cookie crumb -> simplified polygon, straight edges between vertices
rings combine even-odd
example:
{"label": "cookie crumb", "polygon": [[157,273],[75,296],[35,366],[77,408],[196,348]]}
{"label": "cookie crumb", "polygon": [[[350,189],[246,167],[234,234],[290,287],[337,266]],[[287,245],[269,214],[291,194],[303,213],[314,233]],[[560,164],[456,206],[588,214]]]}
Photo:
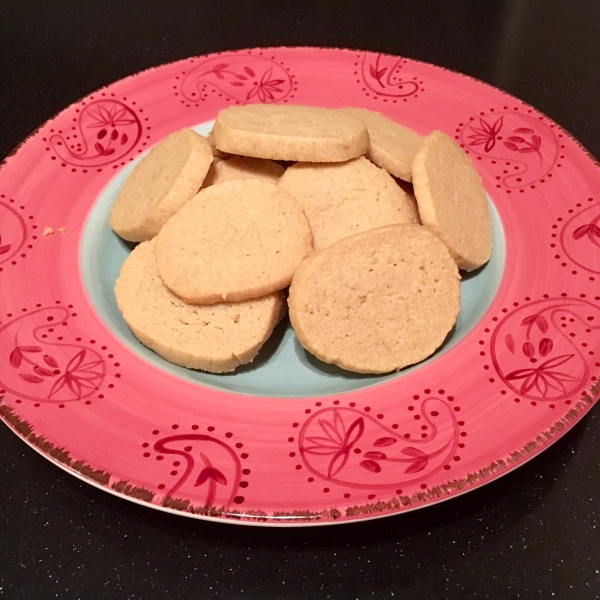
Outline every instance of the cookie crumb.
{"label": "cookie crumb", "polygon": [[66,231],[66,227],[59,227],[57,231],[60,233],[65,233]]}
{"label": "cookie crumb", "polygon": [[42,236],[46,236],[53,235],[54,233],[54,231],[52,227],[45,227],[43,231]]}

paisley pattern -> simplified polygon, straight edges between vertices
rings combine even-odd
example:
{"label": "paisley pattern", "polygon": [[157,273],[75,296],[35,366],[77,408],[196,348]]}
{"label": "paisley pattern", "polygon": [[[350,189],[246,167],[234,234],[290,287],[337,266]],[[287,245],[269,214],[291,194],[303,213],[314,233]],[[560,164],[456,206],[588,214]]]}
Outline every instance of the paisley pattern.
{"label": "paisley pattern", "polygon": [[566,221],[560,230],[560,245],[566,257],[576,265],[588,272],[600,275],[600,207],[597,202],[592,205],[580,210]]}
{"label": "paisley pattern", "polygon": [[533,116],[526,110],[516,108],[511,111],[491,111],[487,114],[483,113],[476,117],[470,117],[467,122],[459,124],[456,137],[469,153],[488,159],[491,170],[495,172],[496,188],[504,187],[510,190],[523,190],[534,187],[544,179],[557,164],[560,145],[552,127],[541,118]]}
{"label": "paisley pattern", "polygon": [[65,164],[83,167],[101,167],[119,161],[133,150],[139,142],[142,132],[142,124],[135,111],[129,106],[123,102],[115,99],[97,99],[89,102],[82,102],[82,108],[77,110],[78,114],[76,118],[77,125],[73,127],[76,131],[69,135],[61,133],[55,133],[49,137],[49,141],[55,154],[52,158],[57,158]]}
{"label": "paisley pattern", "polygon": [[8,203],[0,201],[0,264],[13,260],[21,251],[26,241],[27,235],[27,229],[25,221],[21,215],[13,208]]}
{"label": "paisley pattern", "polygon": [[[171,462],[169,469],[169,478],[174,480],[165,492],[167,497],[199,498],[198,502],[203,506],[223,506],[228,507],[234,504],[238,505],[243,503],[244,497],[237,494],[240,486],[245,487],[249,484],[242,480],[241,460],[231,446],[215,437],[209,435],[192,433],[164,437],[153,443],[153,449],[157,454],[155,458],[160,460],[167,458],[176,460]],[[144,454],[150,457],[150,452]]]}
{"label": "paisley pattern", "polygon": [[408,71],[407,67],[408,59],[381,54],[365,53],[359,57],[361,78],[358,82],[366,86],[365,94],[399,99],[406,99],[410,97],[417,97],[423,89],[423,82],[420,77]]}
{"label": "paisley pattern", "polygon": [[238,104],[253,103],[272,103],[286,101],[293,97],[294,81],[293,75],[276,60],[258,55],[237,53],[214,56],[198,63],[190,70],[182,74],[179,92],[187,103],[196,103],[204,101],[213,93],[219,93]]}
{"label": "paisley pattern", "polygon": [[21,398],[41,403],[57,403],[74,402],[87,398],[100,388],[106,373],[105,361],[97,352],[87,347],[47,341],[45,332],[66,323],[69,318],[69,311],[61,307],[44,307],[12,320],[0,328],[0,386]]}
{"label": "paisley pattern", "polygon": [[[410,434],[402,433],[381,424],[377,419],[354,408],[324,408],[314,413],[304,424],[299,435],[298,446],[301,457],[310,472],[330,483],[352,488],[377,490],[392,489],[423,481],[443,468],[455,456],[459,441],[459,427],[455,413],[449,403],[437,397],[428,397],[422,401],[418,414],[421,434],[413,438]],[[415,422],[412,410],[407,415],[404,423],[395,425],[403,432]]]}
{"label": "paisley pattern", "polygon": [[511,312],[502,319],[493,332],[490,343],[491,358],[495,370],[511,391],[523,398],[536,401],[558,401],[571,398],[586,390],[590,372],[587,358],[588,340],[594,340],[600,327],[600,307],[582,299],[565,297],[534,301]]}
{"label": "paisley pattern", "polygon": [[[128,77],[67,108],[22,144],[0,167],[0,419],[51,460],[126,498],[199,518],[235,519],[269,524],[351,521],[422,507],[477,487],[515,468],[564,434],[595,405],[600,393],[600,170],[573,139],[545,117],[499,91],[473,79],[393,55],[319,48],[253,49],[191,58]],[[225,374],[214,386],[167,372],[136,350],[126,326],[108,325],[116,261],[128,252],[127,246],[89,245],[99,258],[92,275],[84,278],[83,249],[93,235],[111,235],[105,220],[93,222],[102,199],[118,193],[122,171],[147,146],[183,126],[206,133],[218,110],[230,104],[290,102],[334,108],[346,105],[375,109],[423,133],[437,128],[454,134],[482,172],[506,236],[506,268],[489,309],[457,345],[409,371],[381,378],[342,374],[307,358],[316,376],[344,381],[335,392],[298,398],[294,368],[289,366],[289,394],[284,397],[259,396],[238,382],[250,381],[261,361],[246,367],[247,381]],[[37,238],[46,227],[62,228],[61,234]],[[119,358],[97,340],[112,340]],[[77,316],[61,299],[68,298],[79,308]]]}

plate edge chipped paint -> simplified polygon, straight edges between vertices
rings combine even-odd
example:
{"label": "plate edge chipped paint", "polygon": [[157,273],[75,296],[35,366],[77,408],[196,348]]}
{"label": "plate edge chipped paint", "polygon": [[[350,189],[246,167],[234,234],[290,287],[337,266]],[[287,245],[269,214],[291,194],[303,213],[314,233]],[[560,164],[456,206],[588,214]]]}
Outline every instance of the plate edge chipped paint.
{"label": "plate edge chipped paint", "polygon": [[[107,396],[119,394],[119,385],[123,389],[130,358],[119,341],[97,324],[89,328],[98,339],[83,341],[83,328],[77,322],[76,311],[93,316],[79,278],[73,278],[66,262],[57,265],[54,282],[44,290],[22,290],[21,305],[9,304],[0,316],[0,334],[35,319],[52,317],[68,324],[64,332],[73,332],[72,337],[63,341],[48,323],[36,323],[37,338],[28,346],[20,341],[21,358],[34,359],[23,349],[38,344],[54,351],[46,354],[48,360],[57,362],[79,396],[79,400],[71,403],[64,391],[70,387],[63,384],[61,397],[55,392],[44,397],[48,402],[36,401],[33,393],[18,393],[17,387],[6,385],[6,378],[17,375],[14,367],[0,366],[0,378],[5,398],[0,406],[0,416],[27,442],[53,461],[77,476],[119,496],[171,512],[226,522],[277,525],[290,525],[288,518],[303,520],[292,525],[308,525],[347,522],[395,514],[434,503],[467,491],[496,478],[536,455],[571,428],[592,406],[599,391],[597,382],[590,384],[591,378],[599,369],[584,357],[582,346],[575,347],[561,331],[562,326],[579,339],[593,338],[585,328],[576,329],[598,310],[597,305],[577,295],[571,296],[562,291],[563,281],[576,282],[580,292],[589,288],[585,259],[575,241],[588,239],[584,236],[575,239],[572,234],[588,224],[586,218],[597,209],[597,168],[577,143],[547,119],[521,102],[485,84],[441,68],[408,59],[364,52],[326,49],[276,48],[215,54],[181,61],[148,70],[115,83],[68,108],[33,134],[3,166],[0,175],[1,208],[16,215],[15,222],[26,224],[20,229],[23,239],[32,242],[24,253],[32,258],[18,257],[11,272],[8,267],[0,274],[16,286],[23,280],[18,274],[31,269],[30,262],[39,261],[43,242],[49,252],[57,252],[61,257],[80,250],[80,240],[73,236],[55,234],[40,240],[38,235],[51,214],[68,220],[68,232],[77,231],[91,207],[77,204],[70,211],[53,205],[54,212],[50,213],[48,204],[29,200],[36,188],[23,188],[18,172],[13,178],[6,175],[16,162],[34,158],[42,162],[45,174],[50,176],[56,188],[63,192],[67,177],[77,177],[87,197],[96,198],[102,187],[111,179],[112,168],[125,165],[113,164],[117,154],[122,162],[129,160],[142,144],[157,141],[169,127],[189,126],[215,116],[212,112],[227,104],[213,84],[223,81],[244,83],[254,78],[257,86],[249,101],[280,101],[289,100],[300,103],[317,103],[320,95],[302,87],[309,78],[306,67],[319,56],[325,70],[336,64],[344,67],[327,74],[348,97],[368,108],[391,112],[394,101],[403,107],[406,125],[412,126],[423,118],[424,106],[433,106],[436,94],[447,92],[458,82],[477,96],[477,107],[463,104],[460,119],[453,114],[437,114],[443,125],[469,148],[483,172],[484,178],[503,217],[513,223],[517,213],[522,231],[533,232],[546,228],[534,241],[533,246],[512,230],[507,232],[507,255],[511,253],[510,261],[523,252],[531,251],[534,260],[531,271],[552,265],[554,278],[550,281],[542,277],[534,293],[520,288],[515,272],[508,273],[501,284],[501,292],[481,320],[481,327],[460,344],[460,354],[467,353],[472,364],[478,367],[477,375],[464,374],[465,379],[475,378],[493,400],[491,404],[479,407],[480,411],[519,410],[534,436],[511,439],[511,432],[507,431],[508,445],[499,442],[492,460],[469,461],[469,450],[473,443],[459,457],[458,450],[463,433],[476,440],[480,433],[469,425],[477,418],[469,399],[461,396],[461,383],[456,381],[436,391],[430,390],[437,362],[419,369],[415,374],[403,379],[405,389],[411,392],[397,400],[392,384],[379,386],[366,395],[360,392],[321,398],[293,400],[286,408],[274,406],[271,400],[257,399],[254,409],[265,417],[258,421],[270,433],[278,436],[267,449],[256,443],[248,443],[248,435],[239,437],[238,432],[242,427],[235,404],[241,401],[215,394],[216,403],[222,402],[221,411],[204,405],[206,419],[219,425],[215,434],[203,425],[203,432],[176,407],[165,409],[160,427],[164,435],[150,447],[155,426],[148,419],[146,434],[138,434],[139,450],[136,457],[128,456],[133,462],[158,446],[164,454],[156,452],[147,458],[168,457],[174,453],[182,460],[190,461],[183,439],[194,444],[209,443],[223,454],[216,456],[224,463],[230,459],[230,470],[219,469],[209,455],[202,453],[211,463],[203,466],[194,481],[184,481],[178,489],[186,488],[186,493],[172,493],[183,500],[168,500],[159,506],[156,502],[162,497],[159,489],[145,489],[139,479],[128,477],[122,466],[108,470],[102,460],[94,460],[93,455],[99,448],[87,446],[65,433],[64,417],[71,409],[75,416],[68,417],[86,425],[108,417],[103,410],[110,404]],[[247,500],[248,520],[238,520],[244,507],[232,501],[241,497],[240,490],[267,485],[256,480],[256,469],[246,469],[248,459],[254,467],[253,455],[265,456],[280,452],[280,465],[288,464],[282,482],[293,487],[304,500],[262,511],[250,493]],[[560,186],[560,170],[576,169],[584,181],[570,196],[578,196],[571,203],[554,197],[553,214],[545,220],[534,215],[526,208],[519,212],[506,198],[515,197],[540,200],[537,189],[544,187],[548,193]],[[113,120],[122,121],[118,126],[115,148],[104,141],[109,131],[97,142],[102,146],[77,147],[77,143],[67,139],[65,124],[73,119],[79,125],[84,125],[90,116],[90,105],[101,118],[105,110]],[[427,433],[423,443],[418,437],[421,425],[415,426],[415,416],[432,429],[434,420],[441,415],[446,419],[445,425],[437,431],[449,433],[447,462],[435,464],[436,454],[444,445],[425,452],[416,447],[436,440]],[[144,85],[164,101],[180,105],[167,124],[161,122],[150,102],[142,103]],[[337,461],[323,461],[321,457],[334,456],[327,447],[315,448],[314,440],[328,431],[333,441],[342,431],[347,438],[339,444]],[[404,474],[414,475],[400,493],[391,480],[383,483],[376,478],[390,473],[389,465],[401,466]],[[523,171],[531,178],[526,185],[517,179],[519,174],[503,173],[497,162],[509,162],[513,156],[523,160],[513,162],[529,167]],[[434,471],[440,473],[457,457],[463,461],[459,463],[464,476],[452,480],[436,478]],[[214,503],[201,514],[191,514],[199,504],[198,487],[209,491],[212,485]],[[542,243],[546,249],[553,245],[564,250],[564,260],[570,261],[573,255],[579,262],[567,262],[569,271],[577,263],[576,274],[569,273],[554,257],[556,250],[540,250]],[[89,163],[95,161],[103,173],[94,177],[95,185],[88,185],[84,176]],[[233,478],[237,488],[223,500],[215,490]],[[194,110],[193,93],[206,93],[202,118]],[[400,433],[410,428],[413,442],[392,456],[392,450],[405,443]],[[561,394],[561,388],[573,387],[569,376],[586,382],[575,391]],[[201,80],[196,87],[199,64],[215,81]],[[306,509],[299,503],[317,496],[322,499],[317,501],[318,506]],[[559,367],[574,359],[580,360],[571,372],[562,372]],[[119,427],[106,434],[119,448]],[[196,406],[198,398],[181,400],[187,410]],[[122,406],[112,405],[116,421],[123,417]],[[215,507],[228,504],[234,508],[225,516]],[[542,407],[550,417],[544,419],[545,426],[537,426]],[[222,433],[220,426],[228,418],[232,424],[231,430]],[[58,291],[65,295],[64,302],[57,306],[54,295]],[[327,101],[335,103],[341,100],[334,89]],[[71,152],[65,153],[58,143],[72,143]],[[355,450],[362,450],[362,467],[355,459]],[[30,370],[20,374],[41,378],[30,365]],[[250,470],[249,476],[236,476],[236,464],[240,471]],[[157,410],[156,402],[149,401],[148,413]],[[52,156],[63,162],[65,166],[51,165]],[[455,347],[451,354],[457,361],[463,360]],[[293,417],[295,422],[284,425],[281,418]],[[76,297],[76,308],[63,306]],[[32,307],[34,297],[43,301],[40,306]],[[92,392],[87,395],[86,381],[92,382]],[[479,346],[485,347],[485,357],[479,358]],[[32,147],[37,143],[49,149],[38,148],[39,156]],[[48,364],[34,362],[38,368],[47,368]],[[104,457],[104,462],[117,461],[115,457]],[[187,433],[174,433],[175,428],[185,429]],[[345,500],[342,494],[345,490],[352,499]],[[358,438],[369,447],[358,447]],[[568,230],[570,238],[563,235],[569,225],[573,230]],[[81,159],[84,155],[93,160],[86,162]],[[62,440],[70,438],[73,443],[65,444]],[[428,475],[419,481],[418,473]],[[369,490],[378,492],[372,499]],[[82,151],[93,147],[92,154]],[[246,450],[250,445],[252,449],[249,457]],[[560,151],[561,142],[568,148]],[[37,383],[20,379],[33,386]],[[462,410],[460,422],[456,414]],[[154,374],[147,376],[154,383]],[[183,394],[192,394],[187,387]],[[230,87],[239,91],[243,86]],[[10,230],[14,234],[20,225]],[[560,407],[566,407],[563,417]],[[582,387],[588,397],[581,395]],[[555,181],[553,188],[546,184]],[[32,224],[38,226],[39,231],[33,229]],[[540,368],[545,364],[551,365],[545,369]],[[565,324],[559,320],[565,315]],[[547,147],[554,151],[546,154]],[[181,448],[169,444],[182,444]],[[247,78],[237,79],[236,74]],[[560,242],[556,232],[561,232]],[[531,294],[524,300],[524,293]],[[596,348],[597,344],[584,347]],[[171,435],[166,436],[165,427]]]}

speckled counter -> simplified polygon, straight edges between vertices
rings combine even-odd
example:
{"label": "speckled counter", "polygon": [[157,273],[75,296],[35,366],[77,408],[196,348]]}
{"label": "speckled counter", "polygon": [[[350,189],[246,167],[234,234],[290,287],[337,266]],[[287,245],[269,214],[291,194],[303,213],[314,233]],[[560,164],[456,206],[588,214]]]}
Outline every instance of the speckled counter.
{"label": "speckled counter", "polygon": [[[592,599],[600,597],[600,417],[597,406],[569,432],[541,454],[514,471],[464,495],[424,509],[372,521],[311,528],[278,529],[194,520],[154,510],[118,498],[66,474],[22,442],[8,427],[0,423],[0,598],[29,599],[295,598],[489,598]],[[465,0],[448,3],[371,2],[294,3],[282,0],[278,2],[212,3],[204,2],[5,2],[0,5],[0,154],[5,158],[20,141],[67,105],[120,78],[163,63],[216,51],[261,46],[301,45],[354,48],[411,57],[467,74],[500,88],[530,104],[571,133],[594,156],[600,156],[600,74],[600,5],[590,0],[575,3],[522,1],[487,3]]]}

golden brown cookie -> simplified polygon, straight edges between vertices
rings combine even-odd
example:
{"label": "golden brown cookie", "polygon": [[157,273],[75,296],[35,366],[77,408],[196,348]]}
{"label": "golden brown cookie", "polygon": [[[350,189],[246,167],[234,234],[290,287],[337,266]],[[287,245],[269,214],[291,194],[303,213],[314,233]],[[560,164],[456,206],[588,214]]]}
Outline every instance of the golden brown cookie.
{"label": "golden brown cookie", "polygon": [[232,155],[221,151],[216,147],[212,130],[211,130],[206,137],[207,141],[209,144],[214,157],[214,158],[219,159],[227,159],[232,157]]}
{"label": "golden brown cookie", "polygon": [[492,247],[492,229],[486,193],[480,176],[470,158],[458,144],[448,135],[440,131],[434,131],[426,137],[416,154],[412,165],[414,190],[422,224],[438,236],[447,246],[459,268],[471,271],[485,264],[490,258]]}
{"label": "golden brown cookie", "polygon": [[234,303],[222,303],[209,306],[198,306],[186,304],[165,286],[158,274],[155,257],[156,238],[136,246],[124,263],[115,286],[115,293],[118,306],[131,330],[142,343],[170,362],[189,368],[199,369],[216,373],[229,372],[241,365],[252,361],[273,330],[282,311],[282,295],[279,291],[262,298]]}
{"label": "golden brown cookie", "polygon": [[366,153],[369,147],[369,139],[366,125],[360,120],[333,109],[296,105],[253,104],[242,106],[231,106],[221,111],[216,120],[212,133],[215,144],[220,151],[246,156],[287,161],[335,162],[348,160]]}
{"label": "golden brown cookie", "polygon": [[163,226],[157,238],[156,256],[159,273],[166,285],[186,302],[197,304],[210,304],[225,301],[237,301],[264,296],[288,286],[298,264],[312,252],[312,237],[308,223],[301,207],[289,193],[272,184],[259,180],[231,180],[202,190]]}
{"label": "golden brown cookie", "polygon": [[289,316],[296,335],[302,346],[322,361],[335,364],[344,369],[362,373],[386,373],[418,362],[428,357],[441,345],[456,321],[460,305],[460,279],[458,270],[445,245],[434,235],[420,225],[398,224],[374,229],[345,238],[314,254],[302,263],[295,273],[289,293]]}
{"label": "golden brown cookie", "polygon": [[298,163],[288,168],[278,183],[278,187],[287,190],[296,198],[303,208],[312,230],[315,250],[320,250],[345,237],[380,226],[397,223],[413,223],[418,219],[414,208],[407,196],[388,173],[363,157],[359,157],[343,163]]}
{"label": "golden brown cookie", "polygon": [[154,147],[136,166],[126,181],[113,206],[109,220],[109,224],[118,235],[127,240],[135,242],[149,239],[155,236],[166,221],[197,193],[204,179],[213,159],[209,145],[204,137],[189,129],[184,129],[171,134]]}
{"label": "golden brown cookie", "polygon": [[286,169],[274,161],[250,157],[235,156],[225,160],[218,160],[213,162],[203,183],[204,188],[226,181],[240,179],[260,179],[275,184]]}
{"label": "golden brown cookie", "polygon": [[420,217],[418,211],[418,207],[412,183],[407,182],[398,178],[393,178],[399,187],[403,190],[410,202],[411,208],[411,213],[413,217],[413,223],[417,224],[421,224]]}
{"label": "golden brown cookie", "polygon": [[361,108],[347,107],[339,110],[360,119],[366,123],[370,139],[370,146],[367,157],[378,166],[383,168],[391,174],[407,182],[412,181],[411,164],[415,154],[423,138],[414,131],[377,112]]}

